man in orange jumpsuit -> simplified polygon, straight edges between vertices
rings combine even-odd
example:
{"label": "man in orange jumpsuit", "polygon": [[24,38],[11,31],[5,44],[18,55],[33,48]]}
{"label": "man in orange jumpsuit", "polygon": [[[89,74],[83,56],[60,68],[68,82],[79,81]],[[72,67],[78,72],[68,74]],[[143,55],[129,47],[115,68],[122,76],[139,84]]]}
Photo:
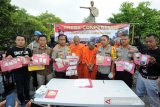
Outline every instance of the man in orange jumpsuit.
{"label": "man in orange jumpsuit", "polygon": [[88,42],[88,46],[87,46],[83,49],[83,53],[82,57],[83,55],[82,63],[84,66],[84,78],[96,79],[97,70],[96,61],[97,48],[96,48],[94,43],[92,42]]}
{"label": "man in orange jumpsuit", "polygon": [[75,53],[78,57],[79,55],[79,60],[77,68],[78,74],[78,78],[84,78],[83,70],[82,59],[82,53],[84,46],[84,45],[80,43],[80,39],[79,36],[75,36],[73,39],[73,44],[70,45],[70,47],[71,53]]}

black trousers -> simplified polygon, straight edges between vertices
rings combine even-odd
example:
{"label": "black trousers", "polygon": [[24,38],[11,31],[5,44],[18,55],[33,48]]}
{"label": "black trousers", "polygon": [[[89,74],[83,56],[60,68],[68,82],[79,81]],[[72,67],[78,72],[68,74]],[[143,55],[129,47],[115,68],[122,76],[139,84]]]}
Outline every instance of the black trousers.
{"label": "black trousers", "polygon": [[122,72],[121,71],[119,72],[117,71],[115,75],[115,80],[122,80],[131,88],[132,88],[133,82],[132,74],[126,71]]}
{"label": "black trousers", "polygon": [[108,74],[103,74],[99,72],[97,72],[96,79],[99,80],[110,80],[110,77],[109,79]]}
{"label": "black trousers", "polygon": [[37,76],[37,72],[31,72],[31,75],[33,79],[33,83],[32,83],[35,88],[39,87],[38,86]]}
{"label": "black trousers", "polygon": [[70,77],[66,76],[66,72],[59,72],[55,71],[56,78],[68,79]]}
{"label": "black trousers", "polygon": [[19,100],[21,103],[25,103],[25,100],[30,100],[30,93],[29,95],[30,90],[29,85],[30,87],[29,83],[30,85],[30,72],[28,72],[28,68],[27,67],[23,67],[19,69],[13,71],[14,75],[14,79],[16,84],[17,91],[17,95]]}

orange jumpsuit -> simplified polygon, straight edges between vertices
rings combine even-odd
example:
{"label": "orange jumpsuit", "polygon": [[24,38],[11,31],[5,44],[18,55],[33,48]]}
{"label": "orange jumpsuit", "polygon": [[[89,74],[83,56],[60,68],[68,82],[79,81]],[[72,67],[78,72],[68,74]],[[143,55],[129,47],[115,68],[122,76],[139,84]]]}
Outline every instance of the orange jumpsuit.
{"label": "orange jumpsuit", "polygon": [[[87,45],[83,50],[83,53],[82,57],[83,55],[82,64],[84,64],[84,78],[96,79],[97,69],[96,60],[97,48],[95,48],[92,50],[89,49]],[[87,64],[90,65],[94,65],[92,70],[90,73],[87,66]]]}

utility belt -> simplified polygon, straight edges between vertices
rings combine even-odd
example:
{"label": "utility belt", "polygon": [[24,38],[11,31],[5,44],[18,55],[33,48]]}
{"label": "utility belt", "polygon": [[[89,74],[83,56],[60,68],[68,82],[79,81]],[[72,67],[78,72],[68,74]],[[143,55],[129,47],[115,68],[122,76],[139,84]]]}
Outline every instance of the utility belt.
{"label": "utility belt", "polygon": [[157,80],[158,78],[158,76],[146,76],[140,73],[143,78],[151,80]]}

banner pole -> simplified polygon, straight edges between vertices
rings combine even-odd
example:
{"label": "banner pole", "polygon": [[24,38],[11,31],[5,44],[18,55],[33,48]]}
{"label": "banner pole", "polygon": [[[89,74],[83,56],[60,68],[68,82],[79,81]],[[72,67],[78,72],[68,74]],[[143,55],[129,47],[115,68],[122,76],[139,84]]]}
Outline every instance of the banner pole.
{"label": "banner pole", "polygon": [[131,43],[133,46],[134,36],[134,31],[135,25],[133,23],[132,34],[132,38]]}
{"label": "banner pole", "polygon": [[133,45],[135,33],[134,34],[135,30],[135,25],[139,25],[139,23],[129,23],[133,26],[132,31],[131,44]]}

